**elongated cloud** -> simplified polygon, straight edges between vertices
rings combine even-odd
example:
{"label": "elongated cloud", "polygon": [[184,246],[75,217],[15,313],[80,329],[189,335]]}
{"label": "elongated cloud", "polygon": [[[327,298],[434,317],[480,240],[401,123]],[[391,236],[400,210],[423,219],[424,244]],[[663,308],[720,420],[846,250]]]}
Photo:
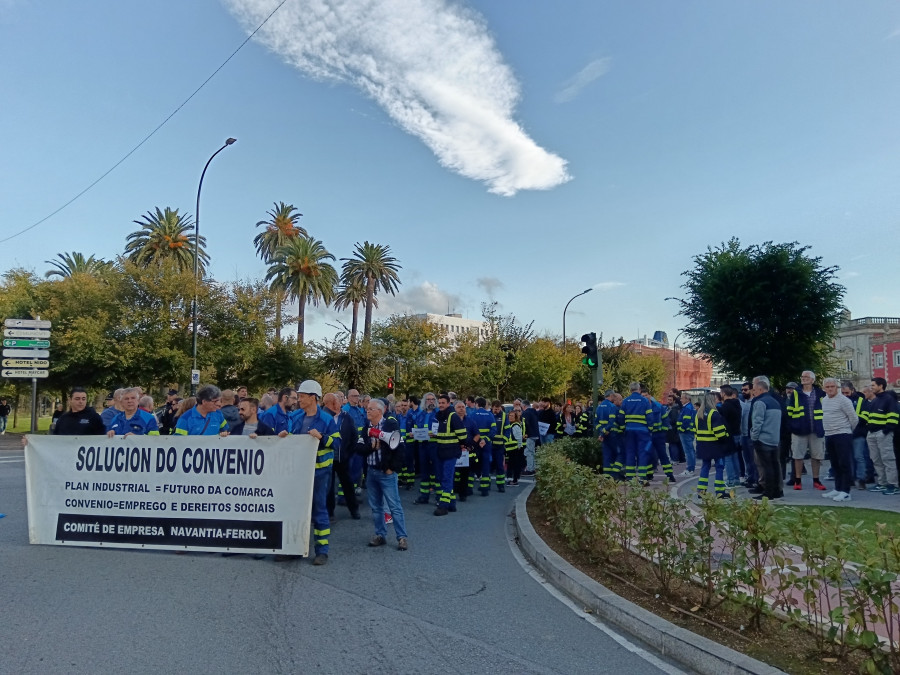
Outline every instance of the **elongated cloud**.
{"label": "elongated cloud", "polygon": [[556,94],[555,99],[557,103],[564,103],[572,100],[587,86],[594,81],[608,72],[611,66],[611,58],[607,57],[591,61],[575,75],[565,82],[563,88]]}
{"label": "elongated cloud", "polygon": [[[313,77],[351,83],[377,102],[402,129],[419,138],[433,151],[442,165],[464,176],[484,182],[492,193],[510,196],[523,189],[549,189],[569,180],[565,160],[539,147],[512,118],[520,94],[518,82],[497,49],[482,17],[473,11],[444,0],[289,0],[266,24],[256,36],[285,61]],[[276,0],[224,0],[246,28],[254,29],[276,7]]]}

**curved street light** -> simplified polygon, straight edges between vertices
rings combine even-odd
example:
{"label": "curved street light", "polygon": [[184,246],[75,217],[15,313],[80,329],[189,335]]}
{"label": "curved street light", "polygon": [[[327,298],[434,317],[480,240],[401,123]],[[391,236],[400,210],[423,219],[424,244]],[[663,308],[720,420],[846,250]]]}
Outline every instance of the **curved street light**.
{"label": "curved street light", "polygon": [[562,326],[563,338],[564,356],[566,352],[566,312],[569,306],[573,300],[593,290],[593,287],[585,290],[577,294],[570,299],[566,304],[563,313],[563,324]]}
{"label": "curved street light", "polygon": [[200,214],[200,197],[205,174],[211,162],[222,150],[236,142],[236,138],[228,138],[222,147],[210,156],[201,174],[197,192],[195,215],[194,275],[194,295],[192,303],[192,362],[191,395],[196,395],[197,385],[194,381],[193,373],[197,370],[197,328],[198,324],[197,317],[199,272],[199,236]]}

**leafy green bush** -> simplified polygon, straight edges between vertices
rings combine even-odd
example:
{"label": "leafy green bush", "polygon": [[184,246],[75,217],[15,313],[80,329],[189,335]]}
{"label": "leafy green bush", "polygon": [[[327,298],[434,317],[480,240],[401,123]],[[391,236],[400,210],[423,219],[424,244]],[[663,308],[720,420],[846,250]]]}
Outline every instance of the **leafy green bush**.
{"label": "leafy green bush", "polygon": [[619,483],[595,472],[598,460],[602,464],[601,444],[594,439],[564,439],[540,449],[537,488],[553,523],[572,548],[615,566],[618,551],[631,551],[653,562],[657,591],[672,594],[680,584],[695,583],[702,589],[702,605],[716,605],[728,599],[747,609],[746,625],[759,628],[763,617],[774,615],[811,631],[820,642],[820,647],[841,656],[854,649],[866,652],[865,672],[875,675],[900,671],[900,533],[881,524],[873,534],[852,526],[840,524],[831,512],[821,515],[798,509],[787,519],[766,500],[720,500],[709,494],[701,500],[698,513],[691,510],[688,499],[671,498],[667,491],[642,489],[635,483]]}

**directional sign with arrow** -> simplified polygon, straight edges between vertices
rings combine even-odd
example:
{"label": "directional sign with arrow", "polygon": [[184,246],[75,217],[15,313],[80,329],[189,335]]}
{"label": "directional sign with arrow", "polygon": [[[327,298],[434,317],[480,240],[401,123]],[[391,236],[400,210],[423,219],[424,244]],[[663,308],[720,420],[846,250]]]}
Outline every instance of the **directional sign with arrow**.
{"label": "directional sign with arrow", "polygon": [[48,370],[40,370],[34,369],[30,370],[8,369],[4,369],[0,372],[0,376],[7,378],[48,378]]}
{"label": "directional sign with arrow", "polygon": [[29,368],[33,369],[49,367],[49,360],[45,359],[10,358],[2,359],[2,368]]}
{"label": "directional sign with arrow", "polygon": [[51,334],[51,330],[37,329],[14,329],[6,328],[3,333],[5,338],[29,338],[33,339],[42,338],[50,338]]}
{"label": "directional sign with arrow", "polygon": [[3,339],[3,347],[19,347],[42,348],[50,348],[50,340],[20,339]]}
{"label": "directional sign with arrow", "polygon": [[47,329],[51,328],[51,321],[47,320],[17,319],[12,319],[8,318],[4,321],[4,325],[8,328],[34,328]]}

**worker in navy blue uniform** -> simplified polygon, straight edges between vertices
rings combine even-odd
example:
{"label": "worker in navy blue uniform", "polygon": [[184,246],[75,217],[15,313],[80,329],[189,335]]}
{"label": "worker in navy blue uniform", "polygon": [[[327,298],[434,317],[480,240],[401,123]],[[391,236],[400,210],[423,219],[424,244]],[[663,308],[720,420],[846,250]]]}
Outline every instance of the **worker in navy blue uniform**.
{"label": "worker in navy blue uniform", "polygon": [[407,432],[406,439],[407,455],[412,457],[412,479],[409,487],[414,487],[416,478],[419,473],[419,449],[418,444],[413,435],[413,430],[420,413],[420,399],[416,396],[411,395],[406,398],[408,404],[407,413]]}
{"label": "worker in navy blue uniform", "polygon": [[[334,450],[340,448],[340,434],[332,416],[317,405],[322,398],[322,391],[319,382],[307,380],[297,386],[299,412],[293,419],[292,434],[308,434],[319,440],[315,468],[312,508],[313,533],[315,545],[314,566],[327,564],[329,551],[330,521],[327,508],[327,493],[331,485]],[[292,556],[276,556],[277,561],[288,559]]]}
{"label": "worker in navy blue uniform", "polygon": [[[354,421],[357,431],[358,436],[362,435],[363,427],[366,421],[366,413],[365,408],[361,406],[361,396],[358,390],[354,389],[349,389],[347,393],[347,402],[342,406],[342,410],[347,412]],[[355,491],[359,489],[363,482],[363,470],[364,464],[363,457],[357,453],[353,453],[350,458],[350,475],[354,485]],[[341,489],[338,493],[339,503],[343,503],[344,500]]]}
{"label": "worker in navy blue uniform", "polygon": [[290,432],[292,427],[291,416],[295,410],[298,398],[297,392],[293,388],[287,387],[279,391],[277,404],[272,406],[267,410],[259,415],[259,419],[270,427],[279,435],[283,430]]}
{"label": "worker in navy blue uniform", "polygon": [[155,416],[143,410],[138,407],[139,391],[136,387],[125,390],[121,400],[123,409],[114,416],[107,427],[107,434],[110,438],[116,435],[159,435],[158,423]]}
{"label": "worker in navy blue uniform", "polygon": [[228,436],[228,424],[219,409],[221,405],[221,392],[219,388],[213,385],[206,385],[198,390],[196,395],[197,403],[194,407],[188,410],[177,419],[175,435],[203,435],[212,436],[217,435]]}
{"label": "worker in navy blue uniform", "polygon": [[401,436],[401,441],[398,449],[403,460],[403,464],[398,474],[398,485],[408,490],[415,482],[413,451],[408,445],[409,441],[409,432],[411,416],[409,412],[409,402],[406,398],[396,402],[394,417],[398,423]]}
{"label": "worker in navy blue uniform", "polygon": [[708,492],[708,482],[710,470],[715,466],[715,495],[720,498],[725,498],[729,496],[726,492],[724,457],[734,451],[734,444],[727,431],[724,419],[717,409],[717,400],[715,392],[706,392],[702,404],[696,415],[694,425],[696,432],[696,457],[702,461],[697,490],[699,496]]}
{"label": "worker in navy blue uniform", "polygon": [[495,481],[498,492],[505,492],[506,480],[506,464],[505,460],[506,450],[506,435],[509,424],[507,412],[503,409],[500,401],[495,399],[491,404],[496,427],[496,432],[492,440],[491,472],[494,476]]}
{"label": "worker in navy blue uniform", "polygon": [[454,490],[454,477],[457,460],[461,457],[462,450],[467,448],[468,431],[463,418],[456,414],[450,406],[450,398],[448,394],[442,392],[438,398],[438,410],[434,416],[438,429],[436,438],[439,488],[439,503],[434,512],[434,516],[443,516],[456,511],[457,496]]}
{"label": "worker in navy blue uniform", "polygon": [[467,497],[474,494],[474,476],[479,475],[480,467],[479,459],[476,449],[480,443],[480,433],[472,415],[468,414],[470,410],[474,412],[474,408],[470,408],[464,401],[458,400],[453,405],[456,416],[462,419],[466,432],[463,451],[468,451],[468,462],[457,463],[454,475],[454,487],[459,501],[466,501]]}
{"label": "worker in navy blue uniform", "polygon": [[630,385],[630,395],[623,400],[621,409],[624,416],[625,428],[624,434],[625,446],[625,480],[629,481],[637,477],[643,481],[644,477],[651,466],[650,461],[651,442],[650,429],[650,419],[652,411],[648,402],[640,393],[640,384],[633,381]]}
{"label": "worker in navy blue uniform", "polygon": [[603,461],[603,469],[604,473],[617,479],[622,477],[623,466],[618,461],[619,436],[617,426],[617,417],[620,409],[614,403],[615,390],[609,389],[604,394],[604,400],[597,406],[597,415],[596,434],[602,443]]}
{"label": "worker in navy blue uniform", "polygon": [[441,488],[440,475],[440,464],[438,458],[438,443],[437,439],[438,429],[437,411],[438,403],[437,398],[433,392],[428,392],[423,396],[421,408],[415,422],[415,428],[428,430],[430,440],[418,442],[419,455],[420,491],[415,503],[420,504],[428,504],[431,491],[435,492],[435,500],[439,505]]}
{"label": "worker in navy blue uniform", "polygon": [[650,466],[644,477],[646,481],[652,480],[655,464],[659,463],[668,480],[674,483],[675,479],[671,463],[666,446],[666,441],[669,429],[669,408],[664,406],[653,397],[646,386],[641,386],[641,393],[650,405],[652,410],[650,426],[651,444]]}
{"label": "worker in navy blue uniform", "polygon": [[360,520],[359,505],[355,493],[350,475],[350,456],[357,454],[362,450],[362,440],[358,436],[354,422],[349,413],[340,408],[338,397],[335,393],[328,393],[323,396],[322,405],[326,411],[334,416],[335,424],[339,431],[340,443],[335,446],[332,476],[332,483],[328,490],[326,503],[329,517],[334,517],[335,511],[335,483],[339,484],[342,488],[341,494],[345,496],[344,503],[347,507],[352,519]]}
{"label": "worker in navy blue uniform", "polygon": [[[479,460],[480,474],[479,491],[482,496],[488,496],[490,492],[492,463],[493,459],[493,440],[497,433],[496,421],[492,412],[486,409],[487,402],[484,397],[475,397],[476,409],[466,416],[472,418],[472,424],[477,430],[479,440],[474,447]],[[502,452],[498,447],[497,452]]]}

